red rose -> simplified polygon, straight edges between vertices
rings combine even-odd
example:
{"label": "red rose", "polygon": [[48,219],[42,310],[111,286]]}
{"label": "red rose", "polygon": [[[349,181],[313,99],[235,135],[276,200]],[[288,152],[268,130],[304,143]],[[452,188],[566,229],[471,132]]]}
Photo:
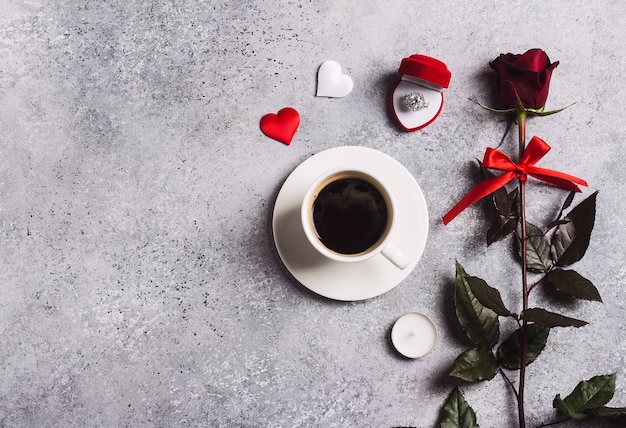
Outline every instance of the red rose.
{"label": "red rose", "polygon": [[516,94],[526,109],[542,109],[545,105],[548,94],[551,75],[553,70],[560,62],[551,63],[546,53],[540,49],[532,49],[521,55],[517,54],[502,54],[489,64],[497,72],[501,98],[505,108],[516,108],[517,104]]}

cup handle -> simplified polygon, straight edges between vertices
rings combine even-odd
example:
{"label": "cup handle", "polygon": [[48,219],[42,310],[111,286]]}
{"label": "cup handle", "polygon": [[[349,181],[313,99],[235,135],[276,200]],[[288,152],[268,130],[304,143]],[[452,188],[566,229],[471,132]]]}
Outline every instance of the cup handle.
{"label": "cup handle", "polygon": [[406,268],[409,264],[408,260],[396,247],[389,243],[382,251],[382,255],[386,258],[397,267],[402,270]]}

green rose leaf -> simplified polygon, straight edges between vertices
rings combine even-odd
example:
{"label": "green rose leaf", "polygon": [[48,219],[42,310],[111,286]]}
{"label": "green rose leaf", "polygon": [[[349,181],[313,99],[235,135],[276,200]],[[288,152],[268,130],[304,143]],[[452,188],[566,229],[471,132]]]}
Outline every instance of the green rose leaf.
{"label": "green rose leaf", "polygon": [[[508,369],[515,370],[521,368],[521,347],[522,331],[521,328],[515,332],[499,346],[496,355],[497,359],[502,366]],[[527,337],[526,365],[530,364],[536,359],[546,346],[547,340],[549,335],[550,329],[536,324],[528,324],[525,329]]]}
{"label": "green rose leaf", "polygon": [[[515,226],[517,222],[517,208],[518,202],[516,201],[517,189],[515,189],[509,194],[504,186],[493,192],[489,197],[484,198],[483,206],[488,217],[494,221],[488,232],[486,238],[488,246],[507,237],[515,231]],[[481,178],[485,180],[496,177],[493,173],[487,169],[483,168],[479,160],[481,174]]]}
{"label": "green rose leaf", "polygon": [[[494,221],[487,233],[487,245],[490,245],[505,238],[515,232],[516,226],[518,222],[517,206],[519,205],[518,193],[517,188],[508,193],[504,187],[499,189],[492,194],[492,204],[495,212]],[[495,175],[491,174],[488,176],[492,177]]]}
{"label": "green rose leaf", "polygon": [[492,310],[498,314],[498,315],[512,317],[513,315],[505,306],[503,302],[499,291],[495,288],[491,287],[483,280],[477,277],[471,276],[466,276],[466,281],[469,286],[471,291],[481,304],[487,308]]}
{"label": "green rose leaf", "polygon": [[569,396],[562,400],[567,409],[577,414],[581,414],[591,410],[597,409],[608,403],[612,398],[615,392],[616,374],[614,374],[596,376],[588,380],[580,382]]}
{"label": "green rose leaf", "polygon": [[[506,188],[502,187],[493,192],[490,196],[484,199],[485,203],[485,207],[489,216],[504,215],[508,215],[510,211],[511,206]],[[493,178],[497,176],[489,170],[483,167],[481,161],[478,162],[480,169],[481,177],[482,181]]]}
{"label": "green rose leaf", "polygon": [[553,401],[553,408],[558,410],[565,415],[571,418],[576,420],[580,420],[588,417],[588,415],[581,413],[576,412],[574,409],[572,409],[558,394]]}
{"label": "green rose leaf", "polygon": [[556,261],[556,265],[561,267],[568,266],[580,260],[584,255],[588,247],[592,230],[595,222],[595,212],[597,191],[571,210],[565,218],[566,222],[558,225],[552,238],[552,243],[551,248],[552,258]]}
{"label": "green rose leaf", "polygon": [[588,324],[587,322],[538,308],[530,308],[523,311],[522,318],[529,322],[532,322],[538,325],[549,328],[558,327],[581,327]]}
{"label": "green rose leaf", "polygon": [[560,219],[565,211],[566,210],[570,207],[573,202],[574,198],[577,193],[578,192],[572,191],[570,191],[563,204],[559,214],[557,218]]}
{"label": "green rose leaf", "polygon": [[494,221],[491,227],[487,232],[486,238],[488,246],[503,239],[512,234],[515,230],[518,222],[517,218],[513,217],[503,216],[499,215]]}
{"label": "green rose leaf", "polygon": [[468,338],[482,349],[491,349],[499,341],[499,322],[497,313],[481,304],[479,300],[475,297],[468,282],[468,276],[461,265],[457,261],[456,268],[455,305],[457,317]]}
{"label": "green rose leaf", "polygon": [[549,285],[553,287],[558,292],[564,295],[580,299],[602,302],[601,297],[596,287],[589,280],[572,270],[555,269],[551,271],[546,275],[546,279]]}
{"label": "green rose leaf", "polygon": [[[509,197],[509,193],[507,192],[505,187],[501,187],[492,194],[493,202],[495,207],[499,214],[506,216],[510,216],[512,207],[511,205],[511,201]],[[496,175],[491,174],[492,177]]]}
{"label": "green rose leaf", "polygon": [[456,359],[450,375],[469,382],[478,382],[492,379],[497,374],[499,367],[497,362],[490,350],[477,349],[473,349],[465,352]]}
{"label": "green rose leaf", "polygon": [[454,389],[449,396],[441,412],[438,424],[438,428],[480,428],[476,421],[476,414],[466,401],[464,397],[457,387]]}
{"label": "green rose leaf", "polygon": [[[494,204],[498,213],[504,216],[514,218],[518,217],[519,195],[518,189],[514,188],[511,192],[507,192],[506,188],[502,187],[493,193]],[[492,178],[496,176],[492,174]]]}
{"label": "green rose leaf", "polygon": [[[553,266],[553,261],[550,255],[550,243],[543,231],[533,224],[526,222],[527,242],[526,251],[527,269],[538,272],[548,272]],[[518,225],[518,235],[521,235],[521,222]]]}
{"label": "green rose leaf", "polygon": [[588,413],[596,416],[603,417],[609,417],[626,416],[626,407],[619,408],[615,408],[602,406],[598,408],[589,410]]}

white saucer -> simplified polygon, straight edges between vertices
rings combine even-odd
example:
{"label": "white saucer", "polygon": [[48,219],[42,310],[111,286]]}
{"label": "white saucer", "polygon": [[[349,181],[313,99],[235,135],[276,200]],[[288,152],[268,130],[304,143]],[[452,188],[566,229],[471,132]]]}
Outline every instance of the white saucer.
{"label": "white saucer", "polygon": [[[296,279],[311,291],[332,299],[346,301],[364,300],[383,294],[396,286],[410,274],[422,255],[428,234],[428,216],[425,198],[418,184],[408,170],[396,160],[381,152],[369,148],[353,146],[343,146],[323,151],[306,160],[293,171],[284,183],[276,199],[273,216],[273,230],[275,245],[285,266]],[[333,261],[322,256],[314,249],[305,236],[300,217],[301,202],[308,188],[316,178],[326,171],[350,163],[367,166],[388,182],[397,202],[397,224],[392,243],[409,259],[409,265],[404,269],[398,269],[381,254],[365,261],[348,263]]]}

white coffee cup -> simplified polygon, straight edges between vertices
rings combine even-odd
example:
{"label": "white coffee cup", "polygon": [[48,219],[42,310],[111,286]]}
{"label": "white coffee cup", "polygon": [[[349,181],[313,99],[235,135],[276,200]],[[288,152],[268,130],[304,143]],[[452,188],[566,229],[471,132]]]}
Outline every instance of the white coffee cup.
{"label": "white coffee cup", "polygon": [[391,191],[381,178],[366,170],[355,167],[340,167],[328,171],[317,178],[307,190],[301,206],[301,219],[303,229],[308,240],[315,250],[327,258],[339,262],[360,262],[379,255],[383,256],[400,269],[405,269],[409,263],[407,257],[393,245],[394,226],[396,217],[396,205]]}

